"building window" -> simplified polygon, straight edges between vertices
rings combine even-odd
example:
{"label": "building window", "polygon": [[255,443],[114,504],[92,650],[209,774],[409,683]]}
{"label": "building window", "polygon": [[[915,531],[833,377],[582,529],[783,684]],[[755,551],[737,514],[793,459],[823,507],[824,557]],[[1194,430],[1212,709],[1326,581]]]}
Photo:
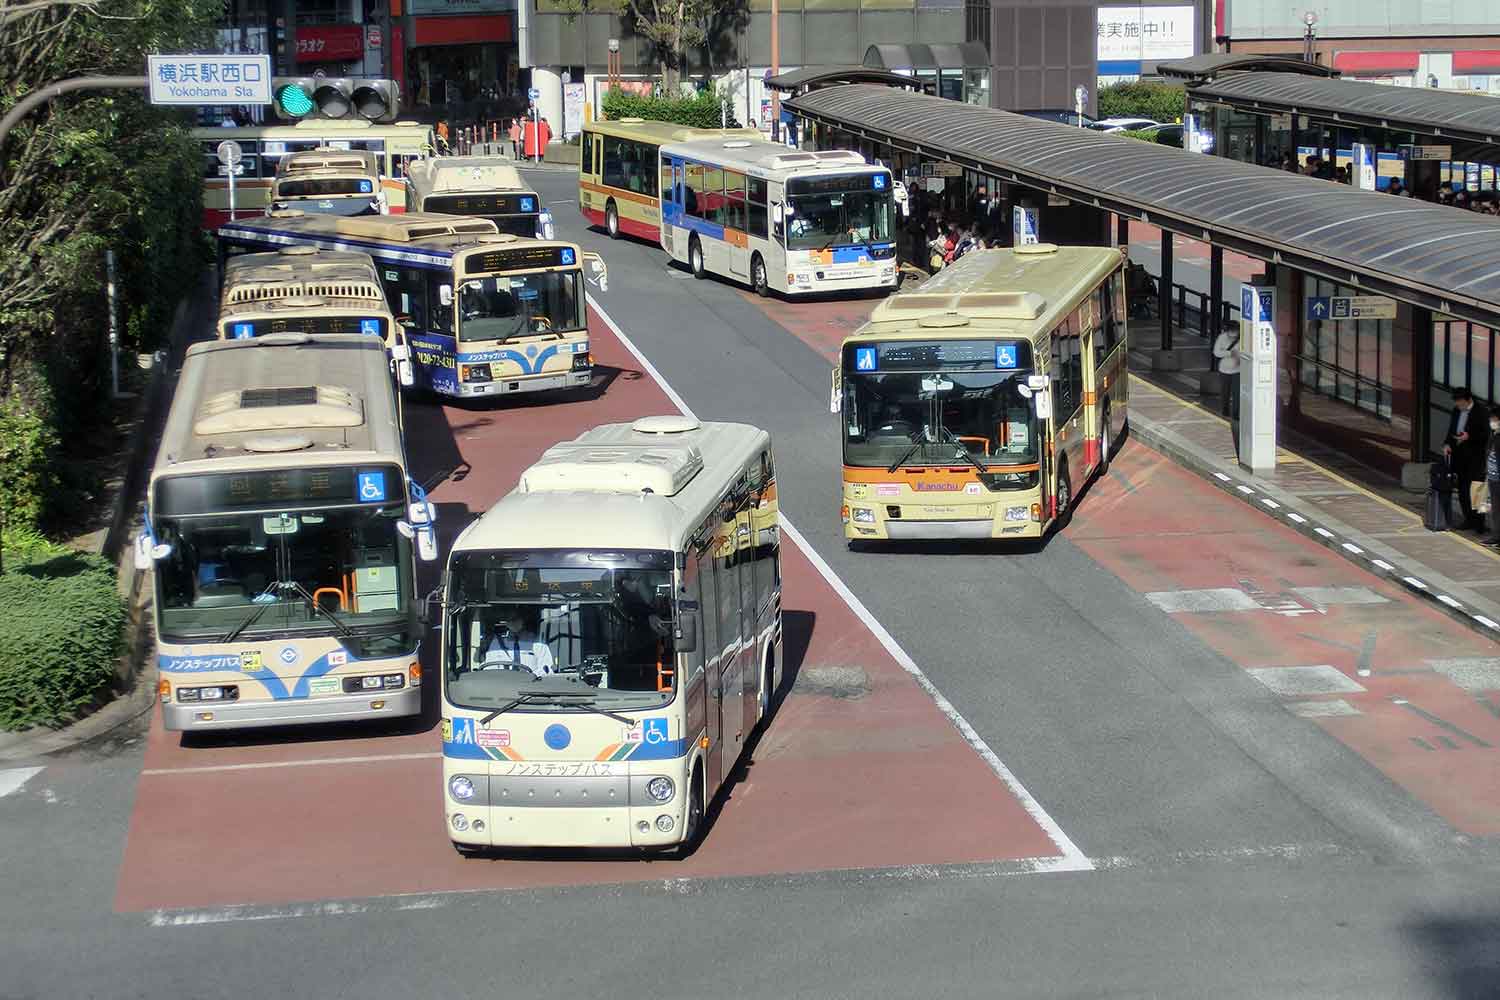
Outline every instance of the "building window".
{"label": "building window", "polygon": [[[1392,392],[1392,353],[1394,320],[1304,320],[1298,360],[1299,382],[1306,388],[1373,414],[1384,420],[1391,420]],[[1353,297],[1358,290],[1309,277],[1305,282],[1301,315],[1306,317],[1313,298]]]}
{"label": "building window", "polygon": [[991,47],[991,20],[989,0],[965,0],[965,40],[969,42],[981,42],[988,53],[993,54]]}

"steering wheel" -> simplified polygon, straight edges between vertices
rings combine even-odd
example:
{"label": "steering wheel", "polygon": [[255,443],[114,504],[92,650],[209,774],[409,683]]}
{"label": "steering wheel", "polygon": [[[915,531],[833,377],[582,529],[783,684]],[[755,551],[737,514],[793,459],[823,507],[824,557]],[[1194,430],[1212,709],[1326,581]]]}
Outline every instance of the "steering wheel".
{"label": "steering wheel", "polygon": [[534,328],[538,332],[552,332],[553,328],[553,324],[549,317],[540,315],[536,315],[530,318]]}

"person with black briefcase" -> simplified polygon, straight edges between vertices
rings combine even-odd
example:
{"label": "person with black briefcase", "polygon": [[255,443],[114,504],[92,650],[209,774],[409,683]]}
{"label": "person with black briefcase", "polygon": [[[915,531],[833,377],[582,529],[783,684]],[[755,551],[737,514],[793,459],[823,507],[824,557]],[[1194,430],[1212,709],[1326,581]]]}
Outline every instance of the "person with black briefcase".
{"label": "person with black briefcase", "polygon": [[1445,454],[1441,460],[1432,464],[1424,518],[1424,527],[1430,531],[1447,531],[1453,527],[1452,504],[1453,494],[1458,484],[1458,477],[1452,465],[1451,455]]}

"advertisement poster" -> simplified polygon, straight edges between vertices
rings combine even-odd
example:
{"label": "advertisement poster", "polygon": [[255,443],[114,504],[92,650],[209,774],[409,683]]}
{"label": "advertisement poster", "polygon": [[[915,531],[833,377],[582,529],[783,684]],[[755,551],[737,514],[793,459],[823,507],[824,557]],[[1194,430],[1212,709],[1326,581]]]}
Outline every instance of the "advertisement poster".
{"label": "advertisement poster", "polygon": [[586,86],[582,83],[570,83],[563,84],[563,97],[564,113],[563,132],[566,137],[570,137],[581,132],[583,121],[583,115],[586,93]]}

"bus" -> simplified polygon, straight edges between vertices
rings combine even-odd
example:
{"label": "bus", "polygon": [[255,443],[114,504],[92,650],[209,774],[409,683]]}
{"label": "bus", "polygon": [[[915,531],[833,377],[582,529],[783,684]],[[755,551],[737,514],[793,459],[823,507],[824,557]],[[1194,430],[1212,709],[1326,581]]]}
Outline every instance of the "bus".
{"label": "bus", "polygon": [[191,134],[201,145],[204,167],[204,228],[211,231],[229,219],[228,168],[217,161],[217,148],[227,139],[239,143],[243,158],[235,180],[235,217],[260,216],[268,205],[270,188],[280,159],[286,154],[323,147],[371,152],[378,157],[381,186],[391,212],[405,211],[403,177],[408,162],[430,156],[436,151],[432,126],[414,122],[374,124],[361,119],[343,120],[310,120],[278,125],[194,128]]}
{"label": "bus", "polygon": [[602,226],[611,238],[619,238],[622,233],[660,244],[659,149],[663,144],[701,139],[721,139],[763,140],[757,129],[703,129],[633,118],[584,123],[582,132],[579,181],[579,210],[592,225]]}
{"label": "bus", "polygon": [[1124,251],[1118,249],[1037,244],[969,253],[915,289],[887,298],[842,345],[839,368],[834,369],[831,409],[842,418],[843,486],[841,518],[849,540],[1035,538],[1066,523],[1077,489],[1105,469],[1127,419],[1128,389]]}
{"label": "bus", "polygon": [[412,389],[463,399],[588,387],[593,380],[583,264],[590,268],[590,282],[607,289],[607,271],[601,258],[568,242],[535,240],[499,233],[489,220],[423,213],[360,217],[333,217],[292,212],[263,219],[227,223],[217,231],[221,261],[238,252],[268,251],[294,245],[367,253],[375,260],[391,310],[402,329],[412,364]]}
{"label": "bus", "polygon": [[436,560],[435,509],[406,471],[396,398],[381,343],[368,335],[291,333],[194,344],[187,352],[148,488],[144,527],[134,543],[136,566],[153,577],[159,696],[166,730],[219,730],[408,716],[420,711],[419,623],[414,581],[415,559]]}
{"label": "bus", "polygon": [[494,222],[500,232],[548,240],[556,238],[554,222],[537,192],[525,182],[511,160],[496,156],[453,156],[411,162],[406,173],[406,204],[411,211],[448,214],[485,218]]}
{"label": "bus", "polygon": [[386,345],[393,373],[402,385],[411,385],[413,378],[404,332],[390,312],[374,262],[368,254],[343,251],[326,251],[298,244],[271,253],[243,254],[226,262],[216,329],[219,340],[246,339],[273,333],[296,332],[313,334],[348,333],[376,336]]}
{"label": "bus", "polygon": [[768,720],[782,675],[781,586],[774,465],[769,434],[753,426],[659,415],[595,428],[550,449],[522,475],[518,486],[463,531],[451,550],[442,590],[441,698],[445,829],[460,854],[521,847],[665,849],[695,843],[708,805],[730,775],[750,736]]}
{"label": "bus", "polygon": [[892,176],[887,168],[867,163],[858,152],[848,150],[796,151],[774,142],[715,139],[663,145],[660,150],[662,181],[662,245],[674,260],[687,264],[696,278],[712,273],[747,283],[762,297],[772,291],[798,294],[896,288],[896,241]]}
{"label": "bus", "polygon": [[305,212],[347,216],[352,215],[387,214],[387,199],[382,189],[376,154],[361,150],[342,150],[320,147],[312,150],[288,154],[280,159],[272,183],[266,213],[296,208]]}

